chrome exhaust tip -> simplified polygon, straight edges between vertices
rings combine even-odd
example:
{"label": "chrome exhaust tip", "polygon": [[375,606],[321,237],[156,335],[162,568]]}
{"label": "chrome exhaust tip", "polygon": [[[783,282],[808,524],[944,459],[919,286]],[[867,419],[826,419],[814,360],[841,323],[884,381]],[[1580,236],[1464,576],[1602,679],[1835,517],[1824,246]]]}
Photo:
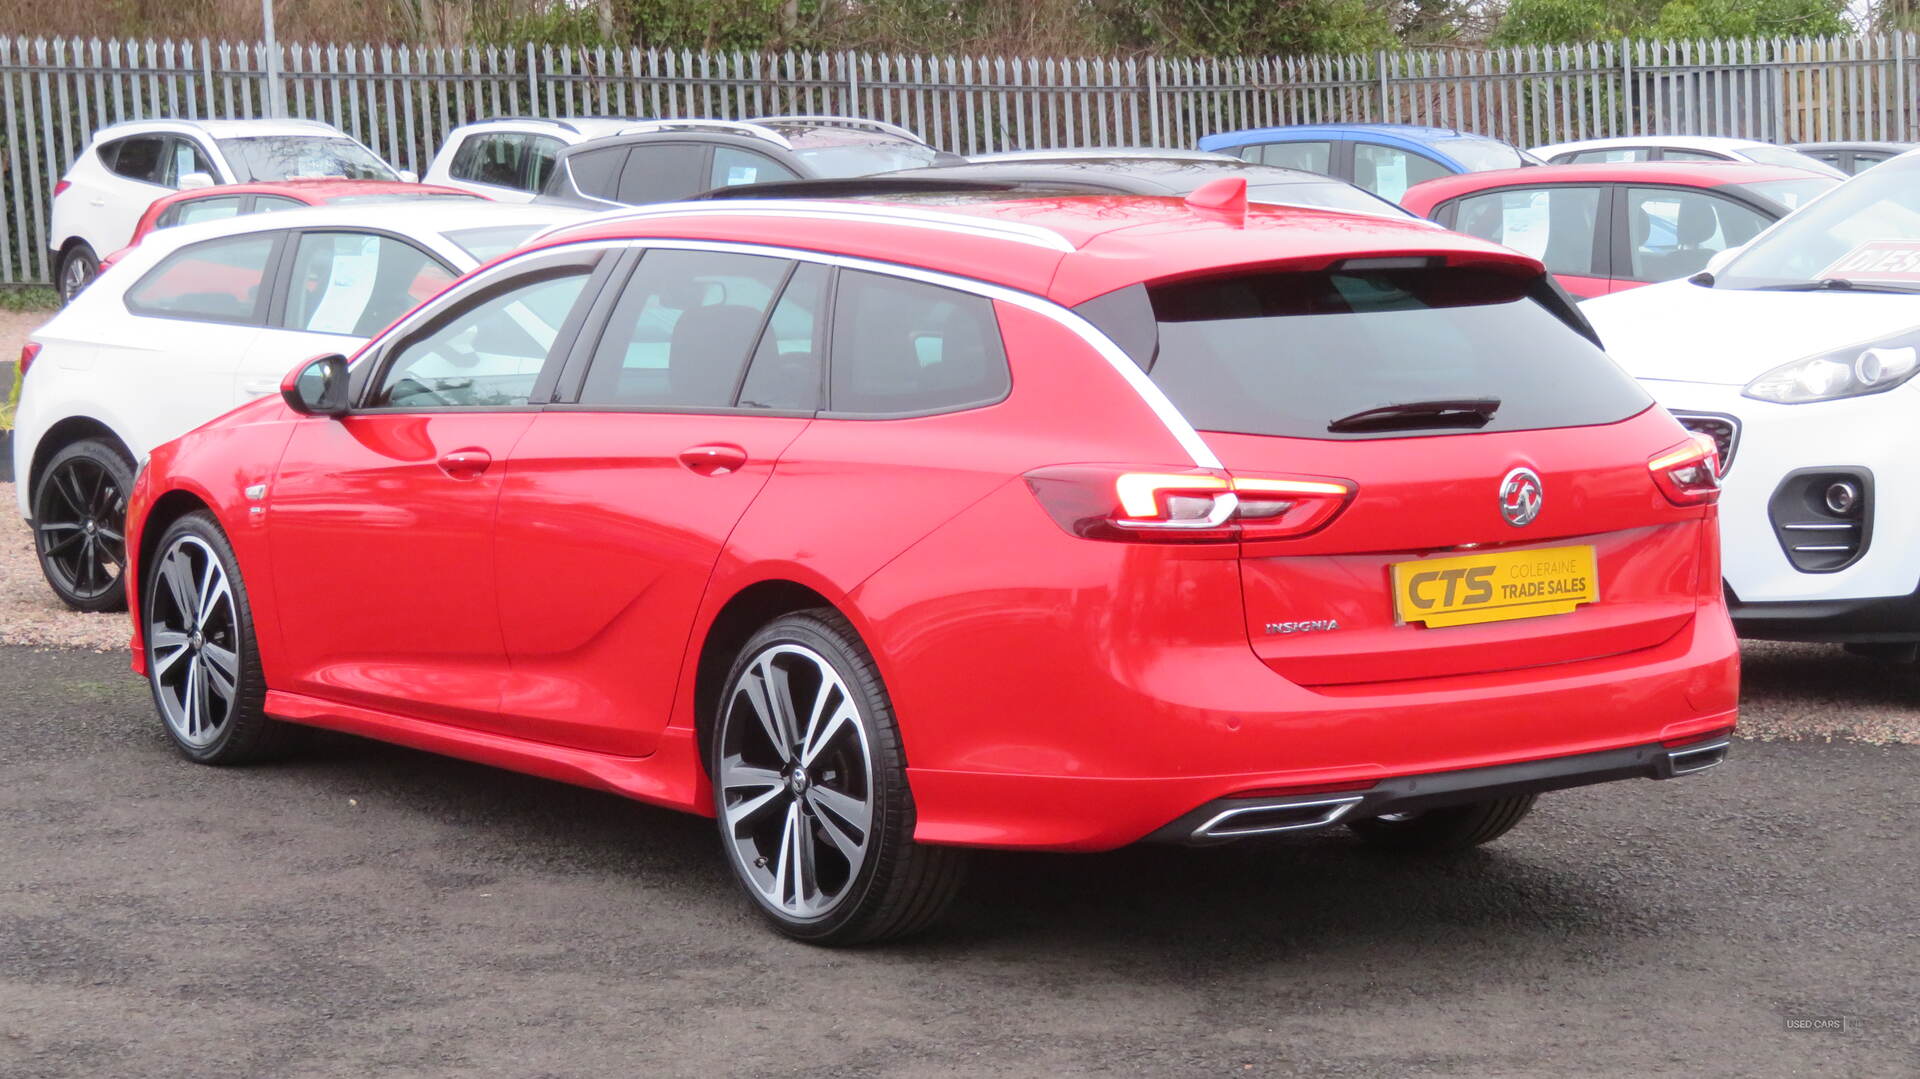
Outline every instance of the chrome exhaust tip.
{"label": "chrome exhaust tip", "polygon": [[1725,762],[1730,742],[1726,738],[1706,743],[1686,746],[1668,751],[1665,756],[1667,777],[1675,777],[1701,772]]}
{"label": "chrome exhaust tip", "polygon": [[1208,842],[1326,827],[1339,821],[1363,800],[1364,794],[1250,802],[1225,809],[1209,818],[1192,831],[1189,842]]}

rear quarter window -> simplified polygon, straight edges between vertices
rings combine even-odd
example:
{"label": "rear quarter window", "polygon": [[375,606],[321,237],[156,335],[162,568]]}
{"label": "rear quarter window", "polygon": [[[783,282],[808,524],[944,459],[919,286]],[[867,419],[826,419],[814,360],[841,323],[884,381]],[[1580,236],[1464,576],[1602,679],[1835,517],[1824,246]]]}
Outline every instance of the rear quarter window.
{"label": "rear quarter window", "polygon": [[1544,280],[1460,268],[1356,272],[1249,274],[1131,290],[1134,305],[1148,303],[1157,337],[1149,350],[1140,342],[1143,311],[1128,319],[1104,296],[1080,308],[1098,325],[1133,323],[1128,350],[1193,425],[1199,430],[1324,439],[1402,437],[1470,431],[1407,428],[1334,432],[1333,421],[1382,406],[1434,401],[1496,398],[1500,405],[1480,431],[1509,431],[1604,424],[1621,421],[1647,408],[1652,400],[1591,341],[1546,305],[1553,295]]}

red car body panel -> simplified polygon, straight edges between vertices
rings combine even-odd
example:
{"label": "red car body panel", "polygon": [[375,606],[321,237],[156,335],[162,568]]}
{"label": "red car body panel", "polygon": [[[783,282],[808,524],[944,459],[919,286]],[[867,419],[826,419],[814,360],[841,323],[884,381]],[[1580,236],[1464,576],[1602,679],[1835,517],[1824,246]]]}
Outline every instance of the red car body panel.
{"label": "red car body panel", "polygon": [[[964,206],[955,215],[1053,227],[1072,250],[885,222],[730,212],[591,221],[540,241],[712,239],[900,263],[995,283],[1030,297],[995,302],[1013,388],[999,404],[893,420],[573,409],[303,418],[276,400],[248,406],[156,451],[131,495],[129,549],[159,498],[199,497],[229,531],[252,597],[271,714],[609,790],[700,814],[712,813],[696,708],[703,647],[728,602],[770,581],[809,588],[841,611],[868,646],[898,714],[922,842],[1092,851],[1132,842],[1211,799],[1264,788],[1383,779],[1642,745],[1733,725],[1738,658],[1718,583],[1714,508],[1667,503],[1647,473],[1648,459],[1687,437],[1660,409],[1594,428],[1343,441],[1201,433],[1206,447],[1236,473],[1346,477],[1360,488],[1346,512],[1312,535],[1256,542],[1148,543],[1082,539],[1055,522],[1022,477],[1033,468],[1067,463],[1189,468],[1195,458],[1123,359],[1095,351],[1084,324],[1033,296],[1068,305],[1137,282],[1242,266],[1314,266],[1407,251],[1534,276],[1540,264],[1503,248],[1422,225],[1296,210],[1252,210],[1242,229],[1164,200],[1063,199]],[[1391,623],[1385,565],[1464,545],[1543,546],[1593,542],[1608,601],[1557,617],[1434,630]],[[1499,518],[1491,482],[1518,463],[1536,468],[1558,495],[1523,537]],[[1291,587],[1353,624],[1352,634],[1273,638],[1259,631]],[[142,567],[126,573],[137,613]],[[239,492],[270,481],[263,501]]]}
{"label": "red car body panel", "polygon": [[[1791,167],[1734,162],[1624,162],[1538,166],[1452,175],[1413,185],[1399,200],[1402,207],[1419,216],[1431,218],[1443,204],[1468,195],[1504,188],[1531,188],[1551,185],[1634,184],[1689,187],[1705,189],[1783,180],[1807,180],[1809,172]],[[1562,273],[1553,275],[1575,298],[1585,299],[1644,286],[1651,282]]]}

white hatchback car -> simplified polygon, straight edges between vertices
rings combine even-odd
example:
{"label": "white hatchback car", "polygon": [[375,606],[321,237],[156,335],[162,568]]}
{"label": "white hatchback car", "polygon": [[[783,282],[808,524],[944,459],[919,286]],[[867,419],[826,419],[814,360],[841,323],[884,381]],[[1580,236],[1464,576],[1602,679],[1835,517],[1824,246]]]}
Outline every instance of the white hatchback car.
{"label": "white hatchback car", "polygon": [[1883,164],[1833,189],[1735,251],[1723,252],[1695,277],[1588,300],[1581,307],[1614,357],[1688,426],[1718,439],[1726,471],[1720,503],[1724,578],[1736,627],[1748,637],[1847,643],[1863,650],[1911,655],[1920,639],[1920,547],[1909,540],[1920,531],[1920,354],[1920,151]]}
{"label": "white hatchback car", "polygon": [[54,189],[49,245],[61,297],[68,300],[92,279],[101,257],[128,244],[143,213],[156,198],[182,188],[311,177],[412,181],[417,177],[395,170],[371,150],[328,123],[305,120],[141,120],[110,125],[97,130]]}
{"label": "white hatchback car", "polygon": [[1552,164],[1584,164],[1652,161],[1687,162],[1737,161],[1791,167],[1844,179],[1848,173],[1796,149],[1758,140],[1716,136],[1658,136],[1646,135],[1589,139],[1535,147],[1528,152]]}
{"label": "white hatchback car", "polygon": [[461,188],[500,202],[530,202],[544,187],[560,150],[566,146],[617,133],[640,122],[630,119],[599,117],[536,118],[530,117],[502,117],[460,126],[451,131],[429,166],[423,182]]}
{"label": "white hatchback car", "polygon": [[122,515],[136,464],[154,447],[256,397],[277,392],[282,378],[299,361],[317,354],[354,352],[363,341],[465,272],[516,247],[536,232],[582,215],[568,208],[500,206],[475,199],[287,211],[170,228],[151,234],[32,336],[21,357],[22,385],[13,446],[19,510],[31,520],[43,571],[55,593],[76,610],[106,610],[121,607]]}

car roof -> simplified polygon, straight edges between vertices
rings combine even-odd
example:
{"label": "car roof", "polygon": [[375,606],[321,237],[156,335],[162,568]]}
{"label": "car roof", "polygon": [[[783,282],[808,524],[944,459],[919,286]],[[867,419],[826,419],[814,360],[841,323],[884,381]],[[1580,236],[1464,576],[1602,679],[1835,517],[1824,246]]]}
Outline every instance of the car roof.
{"label": "car roof", "polygon": [[[1487,241],[1441,230],[1416,217],[1395,218],[1285,206],[1253,205],[1241,216],[1190,207],[1183,199],[1129,195],[948,199],[937,206],[873,200],[748,200],[661,204],[599,214],[536,237],[528,248],[604,240],[677,239],[756,244],[897,264],[986,281],[1072,305],[1135,283],[1198,276],[1256,266],[1318,268],[1346,259],[1438,254],[1460,264],[1485,265],[1531,274],[1542,273],[1539,261]],[[918,229],[939,242],[910,243]]]}
{"label": "car roof", "polygon": [[1893,141],[1867,140],[1836,140],[1834,141],[1806,142],[1789,144],[1788,148],[1804,151],[1818,150],[1833,151],[1862,150],[1904,153],[1920,145],[1920,143]]}
{"label": "car roof", "polygon": [[322,206],[232,217],[159,230],[151,236],[202,238],[286,228],[338,227],[387,231],[405,235],[441,234],[467,229],[517,225],[551,226],[568,222],[583,212],[568,207],[534,204],[504,204],[479,198],[356,204],[349,207]]}
{"label": "car roof", "polygon": [[155,132],[187,133],[198,132],[215,139],[242,137],[301,136],[323,136],[346,137],[341,129],[321,121],[300,119],[151,119],[118,122],[99,129],[93,135],[95,141],[128,135]]}
{"label": "car roof", "polygon": [[1645,135],[1641,136],[1621,136],[1580,140],[1545,145],[1533,148],[1529,152],[1542,157],[1556,154],[1594,149],[1658,146],[1711,151],[1728,151],[1774,145],[1761,140],[1721,136],[1673,135]]}
{"label": "car roof", "polygon": [[1330,136],[1339,137],[1378,136],[1425,144],[1457,139],[1499,141],[1490,137],[1450,128],[1396,123],[1324,123],[1301,125],[1289,125],[1244,129],[1217,133],[1199,140],[1202,149],[1217,145],[1242,145],[1249,142],[1298,140]]}
{"label": "car roof", "polygon": [[1572,183],[1644,183],[1691,186],[1704,188],[1775,181],[1802,181],[1819,175],[1796,167],[1740,162],[1618,162],[1537,166],[1447,176],[1417,184],[1402,195],[1401,204],[1416,213],[1425,214],[1440,203],[1467,194],[1490,189]]}
{"label": "car roof", "polygon": [[1254,163],[1225,156],[1204,158],[1114,157],[1053,160],[1010,160],[924,167],[879,175],[932,179],[949,178],[1023,182],[1094,183],[1113,184],[1141,194],[1186,194],[1201,184],[1227,176],[1243,176],[1250,184],[1309,183],[1321,184],[1341,182],[1316,173]]}
{"label": "car roof", "polygon": [[1224,160],[1242,160],[1231,155],[1202,150],[1150,147],[1074,147],[1066,148],[1015,150],[969,155],[966,160],[975,164],[1031,162],[1063,160],[1130,160],[1142,158],[1213,161]]}
{"label": "car roof", "polygon": [[276,181],[256,181],[177,191],[156,201],[172,202],[217,195],[276,194],[316,203],[347,197],[386,195],[416,195],[420,194],[479,197],[465,190],[448,186],[393,180],[368,180],[314,177]]}
{"label": "car roof", "polygon": [[527,127],[553,129],[587,138],[592,138],[615,134],[626,128],[647,121],[637,117],[574,116],[558,117],[498,116],[479,120],[459,126],[449,133],[449,140],[454,136],[494,128],[506,127],[510,128]]}

